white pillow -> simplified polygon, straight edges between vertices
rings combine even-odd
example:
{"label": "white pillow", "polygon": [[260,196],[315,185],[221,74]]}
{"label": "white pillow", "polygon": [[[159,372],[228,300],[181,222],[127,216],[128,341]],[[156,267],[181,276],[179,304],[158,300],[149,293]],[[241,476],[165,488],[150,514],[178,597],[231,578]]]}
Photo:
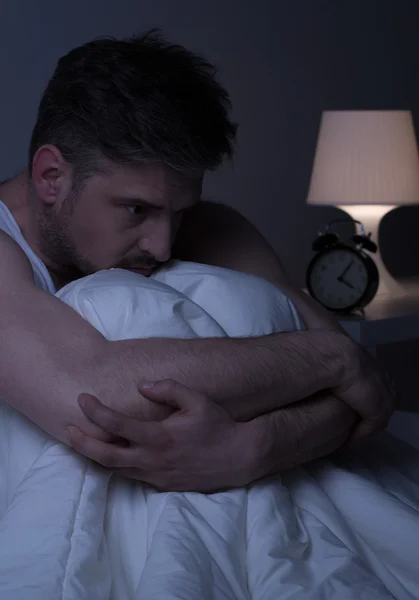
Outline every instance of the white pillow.
{"label": "white pillow", "polygon": [[129,271],[118,269],[104,270],[70,283],[57,293],[57,297],[74,308],[109,340],[157,337],[180,338],[235,336],[239,337],[263,335],[279,331],[289,331],[302,328],[301,322],[294,307],[287,297],[273,285],[260,278],[222,268],[180,261],[173,262],[148,278]]}
{"label": "white pillow", "polygon": [[303,324],[293,304],[283,292],[271,283],[259,277],[223,268],[189,262],[171,261],[167,266],[161,269],[152,276],[156,280],[171,286],[179,291],[207,311],[223,328],[230,337],[241,337],[256,336],[273,333],[275,331],[290,331],[303,329]]}

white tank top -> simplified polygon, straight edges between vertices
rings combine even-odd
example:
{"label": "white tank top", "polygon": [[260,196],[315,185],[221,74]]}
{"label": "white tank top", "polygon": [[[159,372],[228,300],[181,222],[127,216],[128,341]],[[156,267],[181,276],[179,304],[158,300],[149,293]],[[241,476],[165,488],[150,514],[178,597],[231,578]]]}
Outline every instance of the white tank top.
{"label": "white tank top", "polygon": [[13,238],[18,245],[22,248],[31,264],[34,274],[34,280],[37,287],[54,294],[56,293],[56,289],[52,279],[47,269],[43,263],[30,247],[24,238],[12,214],[3,202],[0,201],[0,229]]}

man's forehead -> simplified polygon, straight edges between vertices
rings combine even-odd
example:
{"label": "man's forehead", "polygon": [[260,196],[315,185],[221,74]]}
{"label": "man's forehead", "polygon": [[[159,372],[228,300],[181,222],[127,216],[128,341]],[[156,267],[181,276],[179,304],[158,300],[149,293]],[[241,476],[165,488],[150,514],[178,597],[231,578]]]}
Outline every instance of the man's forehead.
{"label": "man's forehead", "polygon": [[191,197],[195,198],[200,196],[202,189],[203,173],[198,173],[193,176],[184,174],[174,170],[166,165],[158,164],[145,164],[131,167],[118,167],[112,170],[108,182],[109,186],[108,188],[113,194],[124,195],[131,197],[146,195],[148,200],[159,199],[162,201],[179,199]]}

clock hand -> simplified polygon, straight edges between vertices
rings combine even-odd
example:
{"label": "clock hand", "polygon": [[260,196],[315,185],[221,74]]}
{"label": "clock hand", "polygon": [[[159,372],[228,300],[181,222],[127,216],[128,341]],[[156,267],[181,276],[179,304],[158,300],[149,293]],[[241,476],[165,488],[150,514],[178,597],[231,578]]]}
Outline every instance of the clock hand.
{"label": "clock hand", "polygon": [[355,289],[355,287],[350,283],[341,277],[339,277],[338,280],[348,287],[352,289]]}
{"label": "clock hand", "polygon": [[352,260],[347,266],[342,273],[338,278],[339,281],[343,281],[343,279],[344,277],[351,267],[353,265],[354,261]]}

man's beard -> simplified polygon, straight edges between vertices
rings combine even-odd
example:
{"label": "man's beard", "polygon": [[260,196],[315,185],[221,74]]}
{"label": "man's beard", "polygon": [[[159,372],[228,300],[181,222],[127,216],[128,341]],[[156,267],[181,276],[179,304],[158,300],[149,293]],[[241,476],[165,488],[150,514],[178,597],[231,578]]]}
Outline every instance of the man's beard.
{"label": "man's beard", "polygon": [[67,198],[63,204],[61,211],[57,214],[53,212],[53,209],[44,208],[39,217],[40,245],[41,252],[47,259],[53,271],[65,273],[73,278],[77,278],[84,275],[92,274],[99,269],[86,257],[79,252],[70,234],[69,230],[70,218],[74,211],[75,198],[71,196]]}
{"label": "man's beard", "polygon": [[[92,274],[105,267],[99,267],[78,251],[69,230],[69,226],[77,197],[69,196],[63,204],[61,211],[57,214],[51,209],[44,208],[39,217],[40,247],[42,254],[48,261],[47,267],[59,277],[64,275],[64,279],[72,280]],[[150,256],[127,258],[113,266],[117,268],[142,271],[144,275],[149,275],[157,268],[163,265]]]}

